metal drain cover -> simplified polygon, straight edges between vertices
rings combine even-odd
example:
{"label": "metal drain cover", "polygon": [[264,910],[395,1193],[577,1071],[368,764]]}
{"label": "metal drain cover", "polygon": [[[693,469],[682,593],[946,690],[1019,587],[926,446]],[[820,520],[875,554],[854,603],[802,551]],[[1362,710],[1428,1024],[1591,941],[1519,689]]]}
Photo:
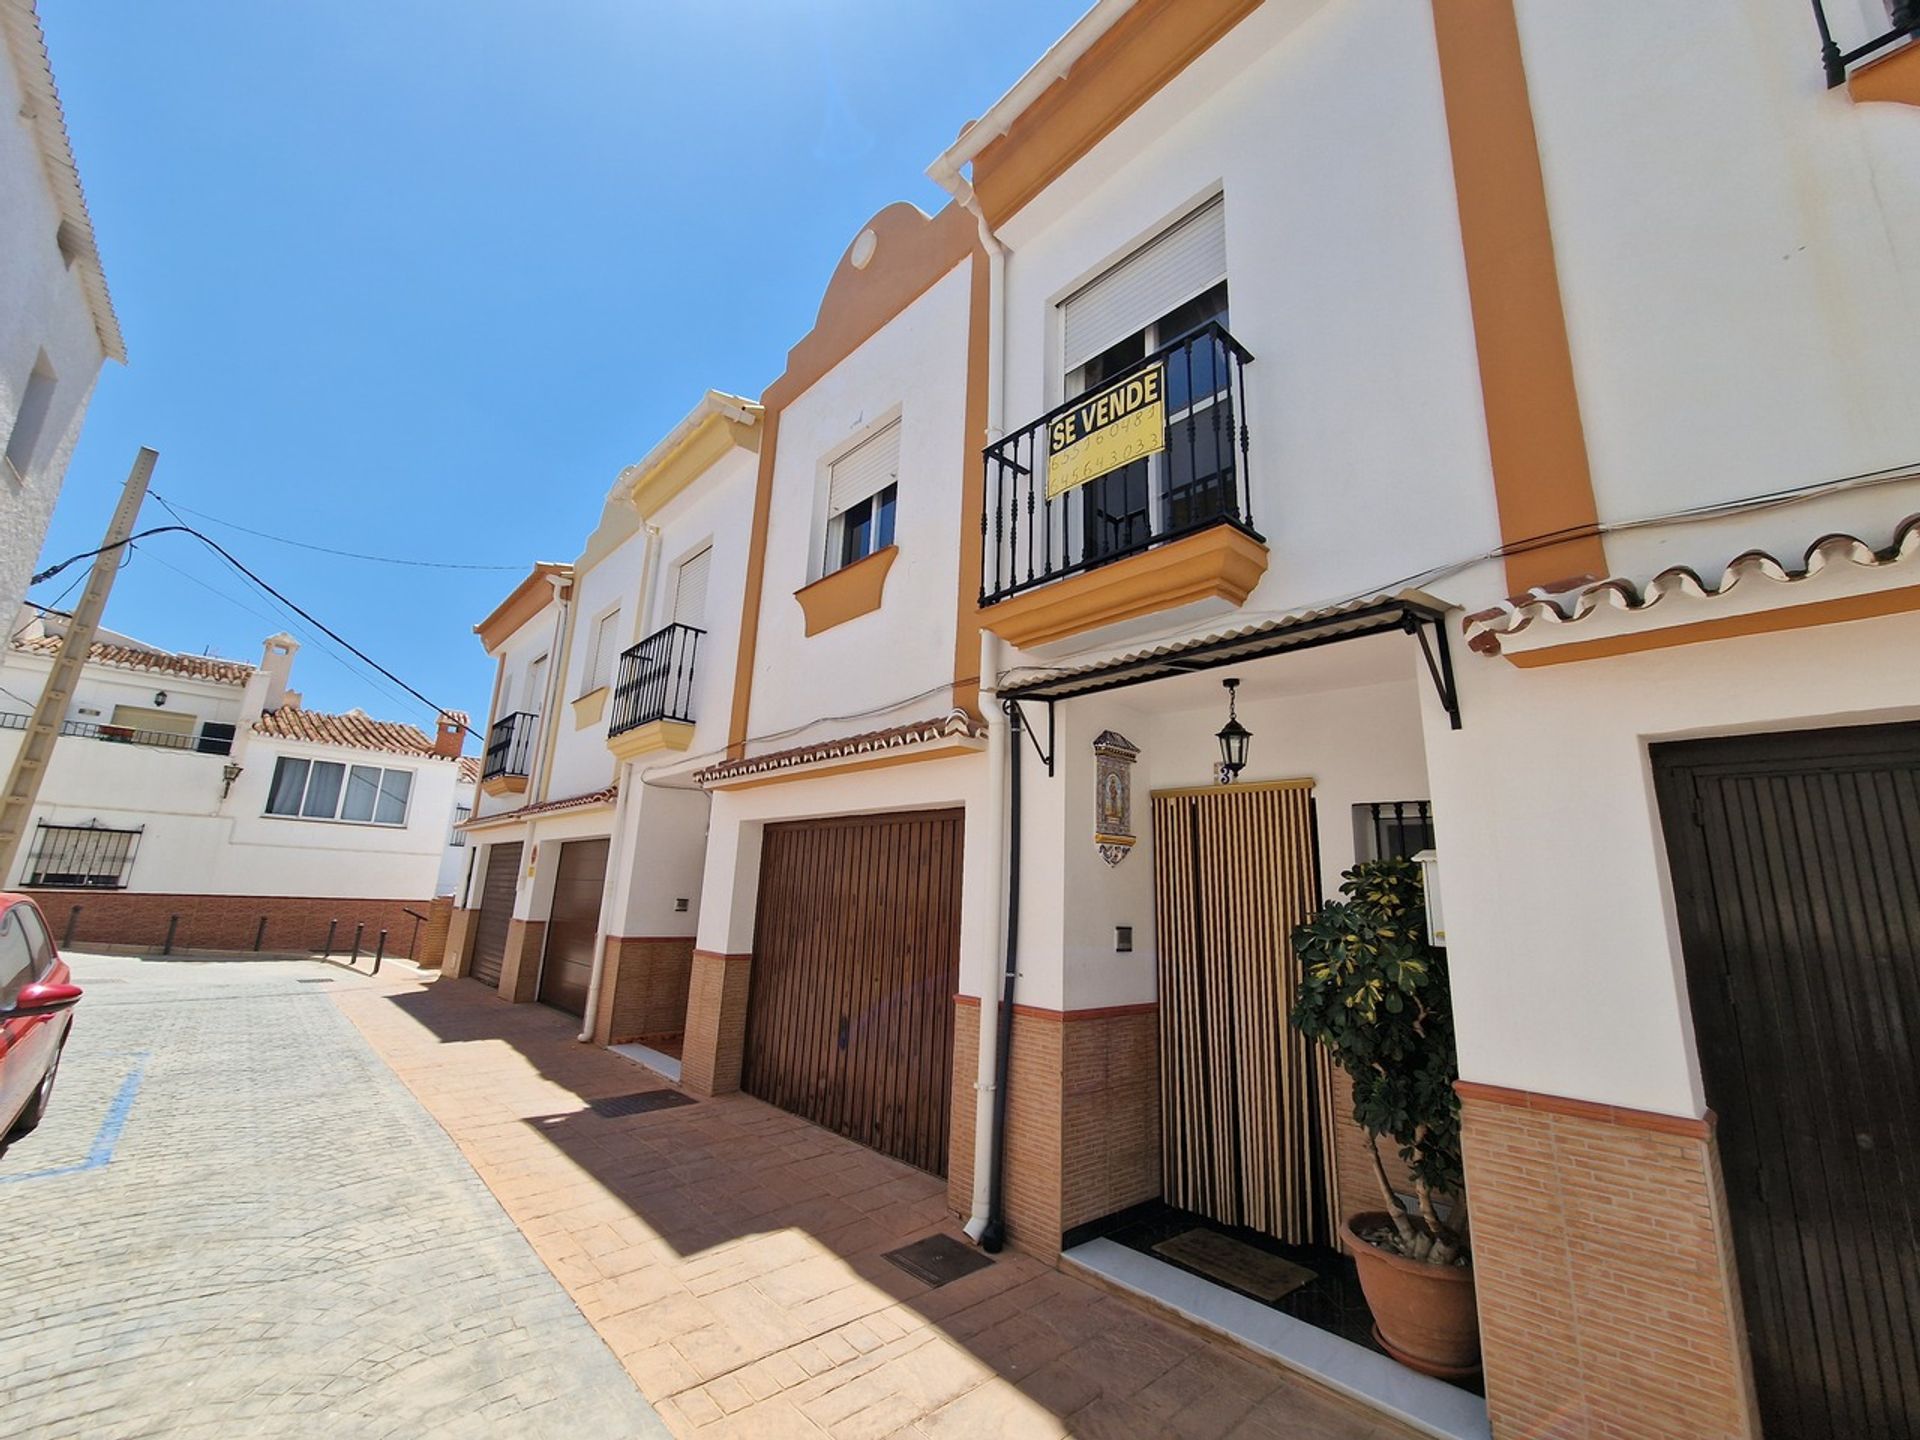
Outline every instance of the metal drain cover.
{"label": "metal drain cover", "polygon": [[615,1118],[689,1105],[696,1103],[692,1098],[677,1091],[662,1089],[588,1101],[588,1108],[604,1118]]}
{"label": "metal drain cover", "polygon": [[910,1275],[936,1288],[990,1266],[991,1259],[975,1247],[944,1234],[936,1234],[922,1239],[900,1249],[884,1254],[883,1258]]}

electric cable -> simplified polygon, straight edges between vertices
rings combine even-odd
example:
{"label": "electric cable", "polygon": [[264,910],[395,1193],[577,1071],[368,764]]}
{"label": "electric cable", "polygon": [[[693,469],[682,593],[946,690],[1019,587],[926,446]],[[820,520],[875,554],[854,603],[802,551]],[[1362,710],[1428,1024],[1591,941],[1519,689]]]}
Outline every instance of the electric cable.
{"label": "electric cable", "polygon": [[149,490],[150,495],[178,518],[183,511],[224,527],[277,543],[333,556],[375,563],[417,568],[494,572],[515,572],[523,570],[525,566],[435,561],[383,556],[320,545],[252,528],[178,502],[169,502],[156,491]]}

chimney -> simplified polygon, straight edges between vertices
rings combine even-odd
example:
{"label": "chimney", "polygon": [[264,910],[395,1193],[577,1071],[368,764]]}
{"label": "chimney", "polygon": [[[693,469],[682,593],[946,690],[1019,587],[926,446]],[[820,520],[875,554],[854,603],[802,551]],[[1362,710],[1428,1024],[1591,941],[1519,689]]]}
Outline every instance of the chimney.
{"label": "chimney", "polygon": [[[286,702],[293,658],[299,647],[298,642],[290,635],[283,632],[267,638],[260,667],[268,682],[262,709],[268,712],[276,711]],[[293,703],[298,704],[297,695]]]}
{"label": "chimney", "polygon": [[434,756],[442,758],[458,758],[462,752],[467,731],[470,723],[468,715],[464,712],[443,712],[438,719],[438,730],[431,752]]}

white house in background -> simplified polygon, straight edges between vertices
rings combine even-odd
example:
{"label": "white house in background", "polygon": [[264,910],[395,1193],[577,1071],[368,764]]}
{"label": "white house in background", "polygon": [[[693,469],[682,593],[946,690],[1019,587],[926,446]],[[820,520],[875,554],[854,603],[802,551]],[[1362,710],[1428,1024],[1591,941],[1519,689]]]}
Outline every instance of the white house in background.
{"label": "white house in background", "polygon": [[105,359],[126,360],[122,337],[110,300],[39,21],[32,0],[0,0],[0,44],[7,62],[0,65],[0,615],[11,615],[23,599],[100,369]]}
{"label": "white house in background", "polygon": [[[437,735],[353,710],[337,715],[306,710],[288,683],[298,643],[284,633],[267,639],[260,665],[171,652],[102,631],[84,665],[23,846],[3,887],[33,892],[58,933],[74,944],[219,951],[348,949],[358,933],[369,951],[384,929],[389,952],[406,954],[436,892],[460,784],[465,715],[443,715]],[[66,616],[27,609],[16,622],[0,701],[0,766],[10,765],[53,662]]]}

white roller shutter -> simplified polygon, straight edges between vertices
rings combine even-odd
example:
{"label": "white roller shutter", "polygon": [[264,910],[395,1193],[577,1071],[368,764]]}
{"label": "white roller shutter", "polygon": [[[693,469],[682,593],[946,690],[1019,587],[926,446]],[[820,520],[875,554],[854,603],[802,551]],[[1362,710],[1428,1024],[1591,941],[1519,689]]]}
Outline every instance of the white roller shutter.
{"label": "white roller shutter", "polygon": [[705,628],[705,610],[711,555],[711,546],[684,561],[676,568],[673,607],[673,622],[695,628]]}
{"label": "white roller shutter", "polygon": [[1168,312],[1227,277],[1223,198],[1217,197],[1060,303],[1064,321],[1063,369],[1073,371],[1121,339],[1138,332]]}
{"label": "white roller shutter", "polygon": [[830,465],[828,519],[834,518],[897,481],[900,449],[900,422],[896,420]]}

